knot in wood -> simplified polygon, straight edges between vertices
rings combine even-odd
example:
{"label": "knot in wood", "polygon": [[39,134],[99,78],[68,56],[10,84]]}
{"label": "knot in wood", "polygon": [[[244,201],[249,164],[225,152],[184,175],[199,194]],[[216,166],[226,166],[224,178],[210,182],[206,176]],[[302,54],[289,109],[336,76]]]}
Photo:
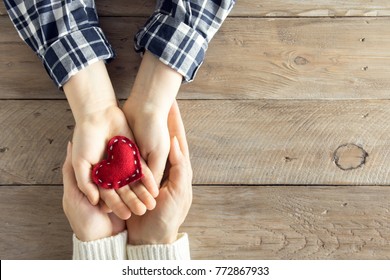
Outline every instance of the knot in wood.
{"label": "knot in wood", "polygon": [[300,56],[297,56],[294,60],[295,64],[300,65],[305,65],[310,62],[305,58]]}
{"label": "knot in wood", "polygon": [[333,155],[333,159],[337,167],[338,167],[343,170],[351,170],[356,169],[360,167],[365,164],[368,153],[361,147],[355,144],[349,143],[341,145],[335,150],[335,151]]}

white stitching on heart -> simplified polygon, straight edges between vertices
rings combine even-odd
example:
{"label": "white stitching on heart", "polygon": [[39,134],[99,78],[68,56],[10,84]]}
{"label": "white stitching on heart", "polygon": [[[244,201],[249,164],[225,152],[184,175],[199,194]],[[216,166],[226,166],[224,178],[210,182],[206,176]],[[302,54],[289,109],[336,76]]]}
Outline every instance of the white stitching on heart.
{"label": "white stitching on heart", "polygon": [[[137,174],[133,174],[131,177],[126,178],[126,181],[130,181],[130,179],[135,177],[137,177],[135,176],[140,173],[139,167],[138,169],[137,167],[136,172]],[[112,152],[115,142],[116,143],[120,140],[117,138],[112,142],[114,143],[109,148]],[[96,171],[95,173],[96,175],[99,173],[99,169],[103,167],[103,164],[100,164],[100,165]],[[101,184],[105,183],[99,178],[98,177],[98,182]],[[122,142],[127,144],[127,141],[125,139],[121,139]],[[136,165],[138,164],[138,160],[134,160],[134,164]],[[135,150],[133,150],[133,156],[137,154]],[[107,186],[112,186],[112,183],[107,183]],[[132,144],[128,144],[132,149],[133,149],[133,145]],[[114,158],[113,154],[112,156],[111,154],[111,160],[115,159]],[[117,183],[118,185],[123,181],[118,181]],[[110,165],[110,162],[106,162],[107,165]]]}

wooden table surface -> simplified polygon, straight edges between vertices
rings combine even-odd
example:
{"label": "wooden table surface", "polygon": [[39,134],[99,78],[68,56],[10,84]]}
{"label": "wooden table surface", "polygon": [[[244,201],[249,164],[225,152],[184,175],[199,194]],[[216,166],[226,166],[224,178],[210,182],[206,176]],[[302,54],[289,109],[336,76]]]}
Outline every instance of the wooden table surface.
{"label": "wooden table surface", "polygon": [[[194,198],[192,207],[182,230],[189,234],[193,259],[390,259],[390,69],[390,2],[386,0],[362,1],[239,0],[234,9],[209,46],[205,61],[193,83],[182,87],[178,97],[189,142],[194,174]],[[66,145],[73,132],[74,121],[65,97],[47,76],[39,60],[19,38],[11,23],[1,2],[0,17],[0,259],[70,259],[72,250],[71,231],[61,207],[62,193],[61,166],[65,155]],[[118,98],[123,99],[128,95],[141,59],[133,50],[133,35],[153,11],[154,1],[97,0],[101,25],[118,56],[108,67]]]}

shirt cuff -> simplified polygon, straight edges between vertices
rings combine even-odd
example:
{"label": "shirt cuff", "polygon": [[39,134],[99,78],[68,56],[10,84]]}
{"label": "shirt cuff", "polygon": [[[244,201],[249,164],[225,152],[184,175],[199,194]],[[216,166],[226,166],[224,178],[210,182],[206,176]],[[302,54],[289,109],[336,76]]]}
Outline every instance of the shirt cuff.
{"label": "shirt cuff", "polygon": [[188,236],[186,233],[179,234],[177,239],[174,243],[170,244],[143,245],[136,245],[138,246],[131,245],[127,245],[127,255],[129,260],[190,260],[190,252]]}
{"label": "shirt cuff", "polygon": [[73,260],[123,260],[127,259],[126,253],[127,235],[127,229],[117,235],[93,241],[83,242],[78,239],[74,233],[73,235]]}
{"label": "shirt cuff", "polygon": [[50,45],[43,56],[43,62],[46,70],[57,86],[61,87],[74,75],[79,71],[99,60],[109,61],[116,56],[112,47],[108,42],[100,27],[90,27],[84,29],[75,31],[64,36]]}
{"label": "shirt cuff", "polygon": [[203,62],[208,45],[207,40],[198,32],[180,20],[164,14],[159,13],[155,13],[148,21],[142,29],[135,35],[135,50],[138,52],[144,52],[147,50],[159,58],[160,61],[169,66],[181,74],[185,82],[190,82],[194,79],[199,68]]}

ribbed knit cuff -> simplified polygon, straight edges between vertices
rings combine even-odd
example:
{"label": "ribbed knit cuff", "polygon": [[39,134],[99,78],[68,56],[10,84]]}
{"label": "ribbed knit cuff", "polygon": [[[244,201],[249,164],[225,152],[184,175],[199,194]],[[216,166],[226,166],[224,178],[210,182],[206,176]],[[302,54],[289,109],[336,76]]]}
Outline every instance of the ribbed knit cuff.
{"label": "ribbed knit cuff", "polygon": [[126,253],[127,235],[127,229],[117,235],[93,241],[85,242],[80,241],[73,233],[73,260],[123,260],[127,259]]}
{"label": "ribbed knit cuff", "polygon": [[143,245],[134,246],[132,245],[127,245],[127,255],[129,260],[190,260],[190,252],[188,236],[186,233],[179,234],[177,239],[174,243],[170,244]]}

